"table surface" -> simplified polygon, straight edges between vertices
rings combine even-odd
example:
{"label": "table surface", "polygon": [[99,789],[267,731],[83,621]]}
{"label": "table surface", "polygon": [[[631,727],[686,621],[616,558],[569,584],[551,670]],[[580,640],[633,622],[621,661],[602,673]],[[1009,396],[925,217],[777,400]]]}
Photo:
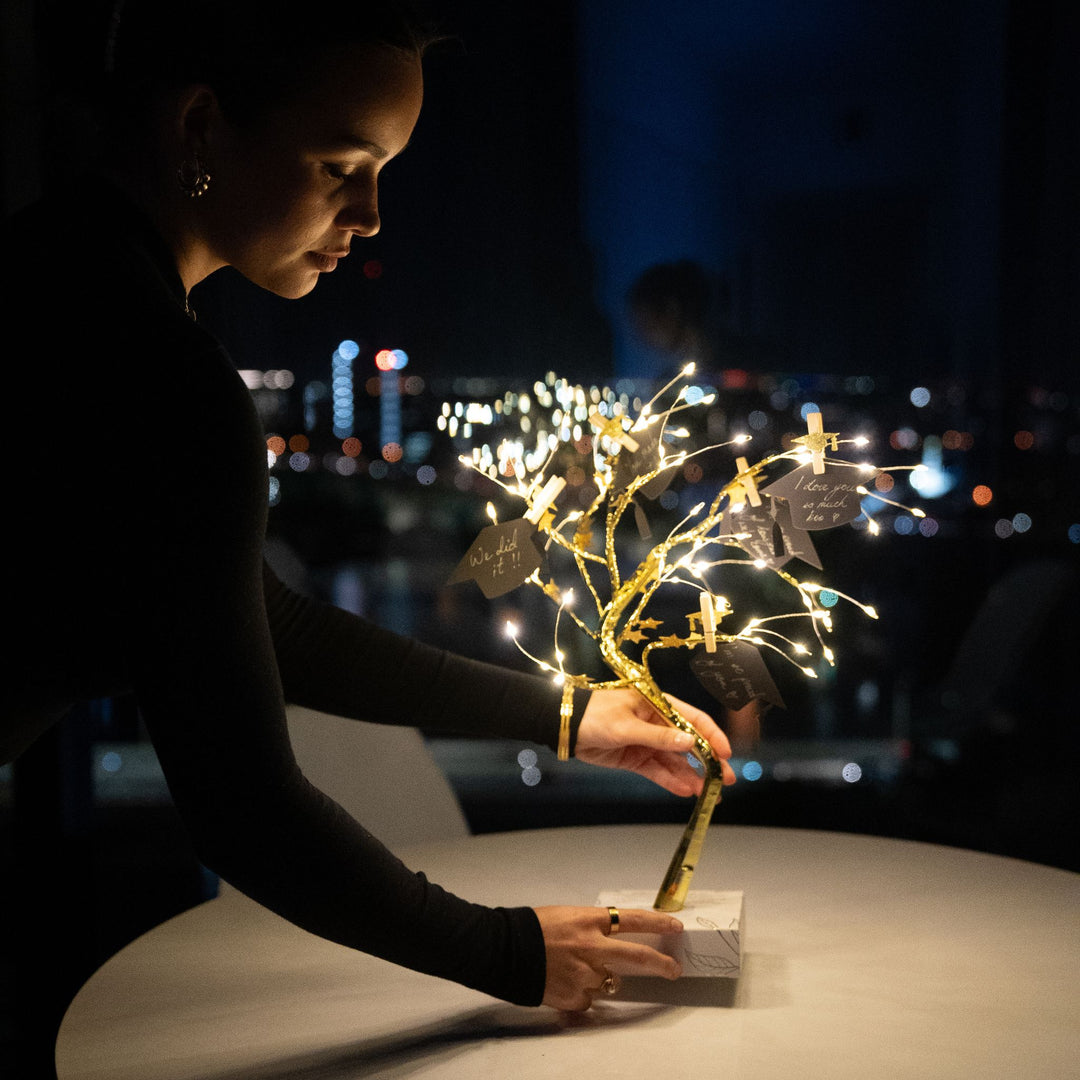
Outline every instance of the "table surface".
{"label": "table surface", "polygon": [[[1080,959],[1080,875],[1010,859],[907,841],[824,832],[713,825],[693,888],[745,891],[743,969],[738,979],[626,980],[620,994],[577,1016],[513,1006],[447,982],[410,972],[308,935],[232,891],[182,914],[136,940],[102,966],[73,1000],[59,1033],[56,1057],[59,1080],[351,1080],[359,1078],[608,1077],[830,1078],[1011,1078],[1059,1080],[1076,1074]],[[493,904],[592,903],[601,891],[658,887],[682,827],[638,825],[491,834],[419,846],[402,853],[409,865],[471,899]]]}

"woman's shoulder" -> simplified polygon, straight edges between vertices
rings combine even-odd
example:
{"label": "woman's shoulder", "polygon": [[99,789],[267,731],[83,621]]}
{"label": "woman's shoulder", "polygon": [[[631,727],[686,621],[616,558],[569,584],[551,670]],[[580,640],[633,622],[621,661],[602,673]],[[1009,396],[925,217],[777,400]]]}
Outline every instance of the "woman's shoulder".
{"label": "woman's shoulder", "polygon": [[9,285],[15,293],[61,310],[78,311],[99,307],[102,314],[115,313],[123,307],[125,316],[138,315],[148,300],[158,299],[166,305],[165,310],[184,310],[184,289],[171,252],[146,215],[119,188],[99,178],[87,176],[66,192],[51,190],[6,218],[0,240],[7,265],[18,268]]}
{"label": "woman's shoulder", "polygon": [[12,321],[51,358],[48,367],[103,365],[97,376],[128,380],[136,370],[142,383],[157,371],[168,372],[192,359],[205,358],[207,372],[221,371],[224,352],[213,335],[198,323],[187,308],[184,289],[170,251],[145,217],[125,196],[101,181],[91,181],[73,205],[56,193],[48,194],[5,220],[0,240],[5,264],[13,269],[4,299]]}

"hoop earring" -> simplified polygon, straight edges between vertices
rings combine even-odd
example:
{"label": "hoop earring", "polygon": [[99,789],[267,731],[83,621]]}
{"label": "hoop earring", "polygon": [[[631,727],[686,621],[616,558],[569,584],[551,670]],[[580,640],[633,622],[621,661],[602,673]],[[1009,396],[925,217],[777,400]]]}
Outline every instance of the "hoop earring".
{"label": "hoop earring", "polygon": [[195,154],[192,162],[182,162],[177,170],[176,177],[180,190],[190,198],[195,199],[201,198],[207,191],[212,177],[206,170],[199,156]]}

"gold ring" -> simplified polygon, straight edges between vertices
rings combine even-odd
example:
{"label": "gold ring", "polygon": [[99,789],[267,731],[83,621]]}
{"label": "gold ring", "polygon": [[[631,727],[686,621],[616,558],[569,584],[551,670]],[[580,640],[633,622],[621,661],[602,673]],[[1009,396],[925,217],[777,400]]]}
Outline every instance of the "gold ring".
{"label": "gold ring", "polygon": [[615,994],[619,988],[620,982],[617,976],[609,973],[601,985],[600,990],[604,993],[610,996]]}
{"label": "gold ring", "polygon": [[618,908],[613,906],[608,906],[608,911],[610,922],[609,935],[613,935],[619,932],[620,922],[620,914]]}

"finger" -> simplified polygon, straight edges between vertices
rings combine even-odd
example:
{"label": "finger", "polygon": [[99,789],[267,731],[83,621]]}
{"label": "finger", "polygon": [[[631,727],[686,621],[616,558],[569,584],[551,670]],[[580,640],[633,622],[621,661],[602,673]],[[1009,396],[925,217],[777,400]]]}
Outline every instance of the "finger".
{"label": "finger", "polygon": [[704,783],[702,775],[691,766],[683,755],[673,761],[666,759],[652,758],[642,761],[635,770],[640,775],[673,794],[680,797],[694,796],[700,793]]}
{"label": "finger", "polygon": [[[721,780],[722,784],[727,785],[734,784],[738,777],[726,758],[717,758],[721,772]],[[704,782],[704,777],[689,764],[684,757],[683,761],[689,771],[695,779],[694,784],[694,794],[699,791]],[[681,777],[681,768],[679,774]]]}
{"label": "finger", "polygon": [[665,722],[661,725],[652,720],[640,718],[627,718],[620,726],[620,740],[623,745],[635,745],[662,752],[679,753],[689,752],[693,748],[694,740],[692,735],[676,728]]}
{"label": "finger", "polygon": [[[684,932],[682,921],[669,914],[651,909],[619,908],[619,934],[608,936],[601,954],[605,968],[611,971],[617,970],[625,974],[652,975],[674,980],[682,974],[682,966],[673,957],[643,943],[624,940],[623,934],[654,934],[667,937]],[[610,926],[610,916],[607,909],[598,909],[599,921],[606,925],[605,932]]]}
{"label": "finger", "polygon": [[[692,765],[685,754],[656,759],[656,764],[660,767],[661,775],[648,777],[654,782],[671,790],[676,794],[696,794],[700,792],[704,782],[703,774]],[[736,782],[737,776],[726,758],[717,758],[721,771],[722,784],[728,785]],[[663,774],[669,776],[672,787],[661,778]]]}
{"label": "finger", "polygon": [[[664,912],[648,909],[632,908],[626,909],[619,907],[619,933],[679,934],[684,931],[683,923],[676,917]],[[610,928],[611,920],[608,908],[596,908],[597,916],[597,924],[606,935]]]}
{"label": "finger", "polygon": [[[702,786],[702,778],[686,760],[686,755],[693,750],[694,737],[665,723],[663,727],[646,722],[637,724],[632,733],[627,732],[627,741],[649,749],[654,749],[667,756],[658,771],[652,763],[661,759],[646,759],[635,770],[655,783],[678,795],[697,794]],[[737,777],[727,760],[731,754],[731,748],[725,735],[703,712],[696,711],[699,716],[708,720],[714,736],[708,740],[721,767],[722,782],[726,785],[735,783]],[[707,729],[699,732],[706,739],[711,732]]]}
{"label": "finger", "polygon": [[682,973],[682,966],[671,956],[643,943],[620,940],[616,938],[608,940],[612,943],[603,952],[603,962],[608,969],[630,975],[656,976],[670,980],[677,979]]}
{"label": "finger", "polygon": [[698,732],[710,745],[719,758],[727,758],[731,756],[732,750],[728,738],[712,717],[707,713],[689,704],[671,696],[665,695],[670,703]]}
{"label": "finger", "polygon": [[[680,750],[673,752],[666,751],[652,756],[643,755],[623,765],[678,796],[697,795],[703,786],[703,776],[688,760],[689,750]],[[717,758],[721,769],[722,781],[725,785],[734,783],[737,777],[725,758]]]}
{"label": "finger", "polygon": [[[675,697],[665,694],[665,699],[672,708],[697,731],[710,742],[715,740],[717,744],[716,749],[725,757],[731,752],[723,732],[708,713]],[[666,716],[643,695],[639,695],[638,706],[636,713],[640,718],[663,729],[676,730]]]}

